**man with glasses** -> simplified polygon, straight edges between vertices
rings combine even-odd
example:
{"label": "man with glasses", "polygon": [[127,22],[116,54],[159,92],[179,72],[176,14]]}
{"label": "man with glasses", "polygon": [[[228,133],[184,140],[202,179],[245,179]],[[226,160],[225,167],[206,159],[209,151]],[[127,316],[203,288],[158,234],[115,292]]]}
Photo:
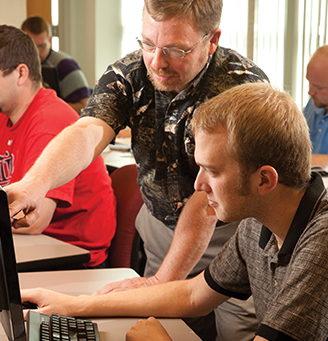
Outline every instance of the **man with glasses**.
{"label": "man with glasses", "polygon": [[311,97],[303,111],[309,125],[311,141],[313,146],[312,164],[317,166],[326,167],[328,163],[328,103],[328,45],[323,46],[318,48],[308,63],[306,77],[309,82],[309,90],[308,92]]}
{"label": "man with glasses", "polygon": [[[109,67],[97,83],[93,93],[77,124],[64,131],[49,147],[22,183],[8,189],[12,216],[18,210],[27,208],[30,212],[25,218],[14,223],[17,227],[29,223],[37,212],[41,199],[47,190],[68,180],[91,162],[115,137],[126,126],[131,127],[133,152],[138,168],[138,182],[145,202],[136,220],[136,226],[143,241],[147,259],[146,269],[143,277],[107,285],[98,294],[144,286],[195,276],[205,268],[235,231],[237,223],[225,224],[217,220],[213,209],[209,207],[205,192],[195,192],[193,186],[198,170],[194,157],[194,138],[190,128],[190,122],[197,107],[208,99],[240,83],[269,81],[266,76],[254,63],[235,52],[218,46],[221,31],[219,27],[223,0],[210,0],[205,2],[200,0],[169,0],[165,1],[145,0],[142,31],[140,40],[141,49],[126,56]],[[218,335],[221,341],[230,340],[251,340],[257,327],[254,309],[251,301],[243,302],[231,299],[216,310]],[[197,321],[200,328],[192,326],[204,340],[213,340],[212,335],[198,331],[208,326],[208,322]],[[36,174],[43,183],[28,189],[28,196],[23,194]],[[55,159],[60,153],[60,162]],[[56,160],[56,166],[51,166]]]}
{"label": "man with glasses", "polygon": [[145,41],[141,40],[137,38],[136,39],[140,47],[145,51],[151,53],[155,53],[156,49],[160,49],[163,51],[164,55],[170,58],[175,59],[182,59],[187,55],[193,51],[205,38],[209,36],[210,33],[209,33],[205,35],[204,36],[197,44],[187,51],[181,50],[183,49],[168,47],[157,47],[157,46]]}

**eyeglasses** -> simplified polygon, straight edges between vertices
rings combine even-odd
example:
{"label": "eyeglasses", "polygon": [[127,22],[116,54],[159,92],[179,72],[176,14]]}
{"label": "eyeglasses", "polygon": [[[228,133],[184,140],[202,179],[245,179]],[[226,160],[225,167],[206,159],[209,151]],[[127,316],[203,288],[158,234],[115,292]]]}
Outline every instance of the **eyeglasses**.
{"label": "eyeglasses", "polygon": [[16,69],[19,64],[17,64],[17,65],[9,67],[3,70],[2,71],[3,75],[5,76],[10,73],[14,70]]}
{"label": "eyeglasses", "polygon": [[164,55],[170,58],[175,59],[182,59],[184,58],[196,48],[210,33],[207,33],[197,44],[187,51],[182,50],[182,49],[166,47],[158,47],[155,45],[151,43],[141,40],[137,38],[136,39],[141,48],[145,51],[151,53],[155,53],[156,49],[160,49],[163,51]]}

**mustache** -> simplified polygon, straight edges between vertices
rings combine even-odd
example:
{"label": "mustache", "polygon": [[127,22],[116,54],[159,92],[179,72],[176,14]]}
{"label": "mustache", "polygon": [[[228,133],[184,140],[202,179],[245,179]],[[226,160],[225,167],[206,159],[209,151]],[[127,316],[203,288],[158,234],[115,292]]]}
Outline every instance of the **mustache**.
{"label": "mustache", "polygon": [[172,71],[164,69],[159,69],[157,70],[153,68],[153,67],[149,65],[149,70],[153,73],[159,76],[174,76],[178,74],[177,72]]}

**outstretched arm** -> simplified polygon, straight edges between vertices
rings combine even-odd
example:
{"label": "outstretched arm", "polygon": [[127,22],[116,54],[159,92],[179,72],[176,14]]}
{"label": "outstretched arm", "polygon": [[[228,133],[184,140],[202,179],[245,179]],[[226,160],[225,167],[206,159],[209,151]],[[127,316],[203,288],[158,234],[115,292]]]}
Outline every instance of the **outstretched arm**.
{"label": "outstretched arm", "polygon": [[100,119],[90,117],[86,117],[79,120],[74,124],[66,128],[51,141],[41,154],[37,161],[25,175],[22,180],[6,187],[5,190],[8,195],[10,214],[12,218],[19,212],[23,210],[25,217],[18,219],[14,219],[13,223],[16,228],[31,226],[39,216],[42,208],[45,195],[51,189],[59,187],[74,178],[94,160],[115,136],[113,129]]}
{"label": "outstretched arm", "polygon": [[154,277],[146,278],[142,277],[138,278],[128,279],[122,281],[111,283],[98,290],[95,294],[102,294],[114,291],[128,290],[134,288],[156,284],[176,280],[184,279],[196,264],[203,254],[207,247],[213,233],[217,220],[214,210],[208,204],[207,196],[205,192],[194,192],[182,211],[176,228],[171,246],[161,266]]}
{"label": "outstretched arm", "polygon": [[42,313],[49,314],[55,312],[61,315],[74,316],[86,316],[90,317],[99,316],[134,316],[147,317],[151,316],[162,317],[174,317],[203,316],[225,301],[228,297],[220,294],[211,289],[207,284],[204,278],[204,274],[203,273],[190,280],[176,281],[142,288],[103,295],[87,296],[70,296],[43,289],[36,289],[22,290],[21,297],[23,301],[29,301],[38,305],[37,311]]}

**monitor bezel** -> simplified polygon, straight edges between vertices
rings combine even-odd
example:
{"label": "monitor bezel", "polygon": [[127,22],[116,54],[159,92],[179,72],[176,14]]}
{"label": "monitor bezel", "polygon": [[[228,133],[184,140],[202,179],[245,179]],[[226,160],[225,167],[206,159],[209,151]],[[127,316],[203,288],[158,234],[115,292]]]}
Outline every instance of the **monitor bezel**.
{"label": "monitor bezel", "polygon": [[15,253],[12,235],[11,222],[9,213],[7,195],[0,185],[0,269],[0,291],[4,294],[1,296],[0,307],[0,321],[9,340],[18,341],[26,341],[26,337],[24,320],[22,308],[19,281],[17,270]]}

